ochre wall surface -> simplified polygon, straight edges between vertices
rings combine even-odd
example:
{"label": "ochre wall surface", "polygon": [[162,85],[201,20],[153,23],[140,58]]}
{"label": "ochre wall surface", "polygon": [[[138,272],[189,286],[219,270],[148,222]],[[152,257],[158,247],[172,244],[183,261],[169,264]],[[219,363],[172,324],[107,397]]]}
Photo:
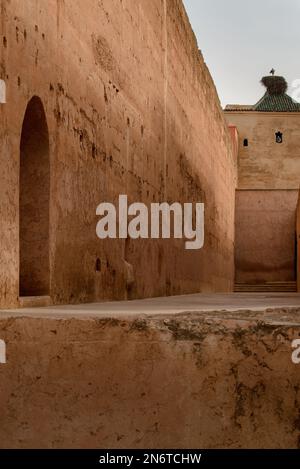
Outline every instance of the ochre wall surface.
{"label": "ochre wall surface", "polygon": [[7,448],[224,448],[300,448],[299,410],[300,398],[300,367],[292,362],[292,341],[300,337],[299,309],[253,313],[249,311],[193,314],[170,316],[165,315],[130,319],[80,318],[58,319],[46,317],[47,312],[38,318],[0,316],[0,337],[7,342],[7,365],[1,365],[0,381],[1,397],[0,448]]}
{"label": "ochre wall surface", "polygon": [[[33,96],[38,96],[43,103],[49,131],[50,183],[50,293],[54,303],[71,303],[175,294],[202,291],[228,291],[232,289],[234,273],[234,192],[236,181],[236,163],[230,137],[213,82],[197,46],[195,38],[180,0],[80,0],[75,2],[71,0],[1,0],[0,45],[0,78],[5,79],[7,87],[7,104],[0,106],[0,256],[0,307],[17,306],[19,290],[19,179],[21,130],[27,104]],[[130,202],[204,202],[206,206],[206,240],[204,249],[197,252],[186,252],[182,241],[99,241],[96,237],[96,207],[102,202],[116,202],[120,194],[128,194]]]}
{"label": "ochre wall surface", "polygon": [[297,276],[298,292],[300,292],[300,192],[299,192],[297,208],[297,252]]}
{"label": "ochre wall surface", "polygon": [[[238,155],[238,189],[236,197],[236,234],[235,255],[236,273],[235,278],[237,283],[255,283],[296,281],[295,226],[297,199],[297,193],[300,181],[300,113],[269,113],[248,111],[240,112],[227,112],[225,114],[228,125],[237,127],[239,144]],[[275,134],[280,131],[283,135],[283,143],[277,144]],[[248,146],[244,146],[244,139],[248,139]]]}
{"label": "ochre wall surface", "polygon": [[[229,124],[237,126],[239,137],[238,174],[238,189],[293,189],[298,190],[300,182],[300,113],[274,113],[252,112],[225,112],[226,118]],[[275,133],[279,131],[283,133],[283,144],[276,143]],[[248,139],[248,147],[243,146],[244,139]]]}
{"label": "ochre wall surface", "polygon": [[236,248],[235,253],[236,283],[255,283],[296,281],[296,255],[295,244],[296,228],[296,214],[298,191],[260,191],[248,191],[238,190],[236,194]]}

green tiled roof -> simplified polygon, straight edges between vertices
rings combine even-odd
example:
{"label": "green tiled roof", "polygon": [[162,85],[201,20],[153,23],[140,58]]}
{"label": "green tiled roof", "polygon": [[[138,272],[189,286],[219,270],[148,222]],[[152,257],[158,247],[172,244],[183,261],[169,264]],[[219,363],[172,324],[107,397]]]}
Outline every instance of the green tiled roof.
{"label": "green tiled roof", "polygon": [[246,112],[282,112],[300,112],[300,104],[295,101],[288,95],[286,93],[288,86],[287,82],[284,77],[274,75],[275,72],[273,68],[270,76],[266,76],[262,78],[261,82],[267,89],[265,94],[258,103],[253,106],[247,105],[229,105],[225,107],[225,111]]}
{"label": "green tiled roof", "polygon": [[253,111],[254,106],[250,105],[244,105],[230,104],[225,107],[225,111],[242,111],[244,112],[249,111]]}
{"label": "green tiled roof", "polygon": [[296,102],[289,96],[286,93],[277,95],[270,95],[267,91],[262,99],[253,107],[253,111],[268,112],[300,112],[300,104]]}

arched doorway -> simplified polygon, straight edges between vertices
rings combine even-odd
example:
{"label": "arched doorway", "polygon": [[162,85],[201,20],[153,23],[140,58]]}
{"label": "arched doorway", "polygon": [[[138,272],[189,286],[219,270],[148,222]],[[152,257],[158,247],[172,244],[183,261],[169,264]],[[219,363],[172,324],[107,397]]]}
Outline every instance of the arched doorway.
{"label": "arched doorway", "polygon": [[35,95],[28,104],[23,123],[20,147],[20,270],[20,297],[37,296],[44,296],[49,295],[50,283],[49,250],[49,209],[50,185],[49,138],[48,129],[43,105],[41,100]]}

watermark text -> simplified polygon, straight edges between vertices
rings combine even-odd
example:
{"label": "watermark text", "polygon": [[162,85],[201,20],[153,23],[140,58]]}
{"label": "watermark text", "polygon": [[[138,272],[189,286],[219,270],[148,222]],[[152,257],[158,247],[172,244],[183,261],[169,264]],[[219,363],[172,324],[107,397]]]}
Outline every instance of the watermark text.
{"label": "watermark text", "polygon": [[179,239],[186,239],[185,246],[186,250],[198,250],[203,248],[204,244],[204,217],[205,211],[203,203],[187,203],[183,204],[177,203],[170,204],[166,203],[152,203],[150,207],[150,214],[147,206],[142,203],[134,203],[128,206],[128,197],[120,194],[118,208],[112,203],[102,203],[97,207],[96,214],[101,217],[97,225],[96,231],[97,235],[100,239],[126,239],[129,237],[132,239],[168,239],[172,238]]}

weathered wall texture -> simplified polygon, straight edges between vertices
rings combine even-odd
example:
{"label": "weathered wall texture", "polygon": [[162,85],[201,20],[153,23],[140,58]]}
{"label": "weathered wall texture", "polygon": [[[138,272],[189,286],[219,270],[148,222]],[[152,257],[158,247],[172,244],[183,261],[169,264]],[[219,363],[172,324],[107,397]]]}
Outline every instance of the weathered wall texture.
{"label": "weathered wall texture", "polygon": [[300,192],[299,192],[297,208],[297,218],[296,222],[297,238],[297,276],[298,292],[300,292]]}
{"label": "weathered wall texture", "polygon": [[236,247],[235,251],[236,283],[255,283],[296,281],[296,214],[298,191],[259,191],[237,191],[236,196]]}
{"label": "weathered wall texture", "polygon": [[1,406],[0,447],[5,448],[254,448],[300,448],[300,379],[299,366],[293,364],[291,342],[300,335],[299,310],[270,311],[263,313],[212,313],[126,319],[84,319],[24,318],[2,317],[0,321],[0,335],[7,343],[7,364],[0,367]]}
{"label": "weathered wall texture", "polygon": [[[0,77],[7,83],[7,104],[0,106],[0,162],[1,166],[0,181],[0,306],[14,306],[18,304],[19,284],[19,179],[21,130],[26,107],[32,96],[38,96],[44,105],[50,140],[50,293],[54,303],[83,302],[114,298],[118,299],[201,291],[229,291],[233,286],[233,272],[235,160],[230,138],[212,79],[200,53],[186,15],[180,0],[82,0],[75,2],[71,0],[1,0],[0,45]],[[130,201],[149,203],[153,201],[206,202],[206,245],[201,252],[187,252],[180,241],[114,241],[100,242],[96,237],[96,207],[103,201],[116,202],[118,194],[128,194]],[[128,263],[133,266],[135,284],[130,284]],[[32,183],[40,178],[37,171]]]}
{"label": "weathered wall texture", "polygon": [[[226,119],[230,125],[234,125],[238,128],[239,138],[238,173],[238,189],[299,189],[300,179],[300,113],[272,113],[252,112],[225,112]],[[279,131],[283,133],[283,144],[277,144],[275,138],[275,133]],[[244,139],[248,139],[248,147],[243,146]]]}
{"label": "weathered wall texture", "polygon": [[234,151],[235,155],[237,155],[238,157],[239,147],[239,136],[237,127],[232,125],[229,125],[228,127],[233,143]]}
{"label": "weathered wall texture", "polygon": [[[233,112],[226,111],[225,115],[229,125],[237,127],[239,140],[238,159],[238,190],[236,196],[236,247],[235,251],[236,277],[236,283],[258,283],[296,281],[295,223],[297,200],[297,193],[300,181],[300,113]],[[275,134],[280,131],[283,135],[283,143],[277,144]],[[245,138],[248,142],[248,146],[244,146]]]}

